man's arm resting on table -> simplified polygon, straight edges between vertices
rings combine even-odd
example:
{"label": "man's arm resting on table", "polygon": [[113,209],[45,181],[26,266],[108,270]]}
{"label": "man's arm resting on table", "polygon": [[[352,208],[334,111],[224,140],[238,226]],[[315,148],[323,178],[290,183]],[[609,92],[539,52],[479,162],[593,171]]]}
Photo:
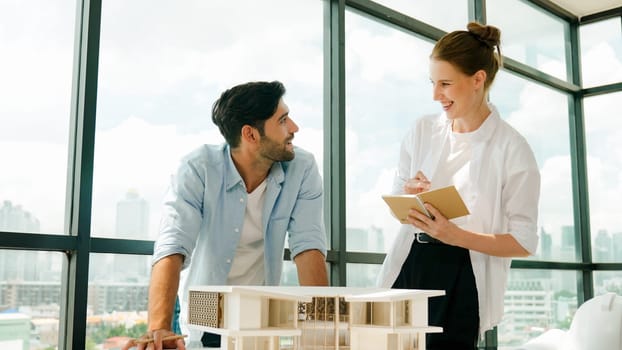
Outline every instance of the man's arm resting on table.
{"label": "man's arm resting on table", "polygon": [[328,286],[328,280],[325,262],[325,257],[319,250],[311,249],[298,254],[294,259],[294,261],[297,267],[299,283],[302,286]]}
{"label": "man's arm resting on table", "polygon": [[158,261],[152,268],[151,279],[149,289],[148,318],[148,332],[138,339],[148,342],[137,343],[137,339],[129,339],[121,350],[128,350],[135,347],[139,350],[154,349],[165,349],[176,348],[182,350],[186,349],[183,339],[169,340],[162,341],[164,337],[172,335],[171,327],[177,291],[179,286],[180,272],[183,265],[184,256],[178,254],[165,257]]}
{"label": "man's arm resting on table", "polygon": [[148,317],[148,330],[151,331],[161,329],[171,330],[171,325],[176,297],[179,285],[180,275],[184,258],[180,253],[162,258],[152,268],[151,280],[149,288]]}

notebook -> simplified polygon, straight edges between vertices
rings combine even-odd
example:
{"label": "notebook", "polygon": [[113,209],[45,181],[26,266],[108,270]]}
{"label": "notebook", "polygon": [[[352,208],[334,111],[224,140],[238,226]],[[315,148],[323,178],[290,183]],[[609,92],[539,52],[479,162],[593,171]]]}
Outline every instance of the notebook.
{"label": "notebook", "polygon": [[454,185],[446,187],[428,191],[417,194],[382,195],[383,200],[387,203],[395,217],[403,223],[407,225],[408,221],[406,219],[410,209],[414,209],[430,217],[432,217],[423,204],[428,203],[438,209],[447,219],[451,219],[463,216],[468,215],[469,211]]}

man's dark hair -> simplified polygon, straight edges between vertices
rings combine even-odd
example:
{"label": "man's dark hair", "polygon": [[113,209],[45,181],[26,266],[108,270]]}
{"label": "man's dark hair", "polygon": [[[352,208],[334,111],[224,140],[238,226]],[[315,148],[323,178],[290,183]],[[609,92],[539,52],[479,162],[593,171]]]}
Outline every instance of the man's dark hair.
{"label": "man's dark hair", "polygon": [[251,82],[235,86],[223,92],[220,97],[214,104],[212,110],[212,120],[217,126],[228,144],[233,148],[239,146],[241,135],[241,130],[244,125],[249,125],[258,129],[263,136],[265,121],[271,117],[276,111],[279,102],[286,90],[283,84],[277,81],[271,82]]}

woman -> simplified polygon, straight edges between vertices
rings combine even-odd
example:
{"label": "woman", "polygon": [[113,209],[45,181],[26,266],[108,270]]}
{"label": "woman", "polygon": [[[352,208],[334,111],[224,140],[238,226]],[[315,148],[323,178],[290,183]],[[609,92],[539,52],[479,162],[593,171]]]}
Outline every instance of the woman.
{"label": "woman", "polygon": [[455,31],[447,34],[437,42],[430,57],[430,77],[433,87],[433,98],[440,103],[444,111],[441,115],[419,119],[402,142],[399,164],[393,188],[394,193],[415,193],[451,185],[455,185],[471,212],[468,216],[449,221],[435,208],[426,203],[432,219],[412,209],[409,215],[410,225],[403,225],[393,247],[385,259],[380,283],[383,287],[446,290],[446,296],[430,299],[429,324],[443,327],[443,333],[427,335],[427,349],[475,349],[479,334],[493,327],[502,319],[503,299],[511,258],[532,255],[538,246],[537,221],[540,176],[533,153],[525,139],[500,117],[494,106],[487,102],[487,93],[501,64],[499,28],[469,22],[466,31]]}

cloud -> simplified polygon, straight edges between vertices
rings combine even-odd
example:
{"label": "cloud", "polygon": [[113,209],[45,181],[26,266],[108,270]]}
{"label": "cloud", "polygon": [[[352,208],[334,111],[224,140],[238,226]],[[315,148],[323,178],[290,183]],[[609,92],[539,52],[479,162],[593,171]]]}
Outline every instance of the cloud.
{"label": "cloud", "polygon": [[[568,129],[567,97],[563,94],[544,86],[528,82],[522,81],[523,83],[518,94],[519,106],[510,112],[506,119],[509,123],[522,133],[526,138],[533,139],[539,138],[544,130],[555,130],[547,135],[556,139],[563,138],[568,138],[568,134],[559,131]],[[544,142],[550,143],[550,138],[547,138]]]}
{"label": "cloud", "polygon": [[[355,193],[349,195],[347,202],[347,227],[352,228],[367,228],[374,227],[382,229],[385,250],[390,247],[398,232],[401,224],[392,216],[388,208],[382,199],[381,195],[390,193],[395,173],[395,168],[376,168],[374,173],[379,174],[372,186],[368,190],[358,191],[351,191]],[[368,248],[373,250],[373,246]]]}
{"label": "cloud", "polygon": [[403,81],[408,83],[415,82],[425,82],[429,81],[428,66],[428,57],[433,45],[405,33],[353,14],[348,13],[346,29],[346,67],[349,72],[356,71],[356,75],[367,83],[376,83],[388,80]]}
{"label": "cloud", "polygon": [[[100,54],[100,83],[103,88],[124,94],[168,94],[182,83],[189,80],[199,80],[201,85],[208,85],[219,91],[239,83],[251,80],[283,80],[287,77],[289,83],[300,82],[321,86],[323,71],[322,44],[323,6],[321,2],[302,2],[294,4],[288,1],[273,0],[258,2],[247,2],[242,6],[235,2],[205,2],[197,1],[181,6],[164,1],[150,4],[147,13],[142,3],[125,3],[121,6],[109,6],[105,3],[102,9],[102,47]],[[266,16],[261,15],[267,8],[275,22],[267,22]],[[137,22],[135,16],[141,12],[141,21]]]}
{"label": "cloud", "polygon": [[593,86],[622,81],[622,53],[621,36],[619,28],[619,20],[612,18],[611,19],[580,26],[581,61],[583,86]]}
{"label": "cloud", "polygon": [[[614,93],[585,98],[584,101],[585,125],[585,131],[588,136],[591,134],[597,134],[602,132],[609,133],[613,133],[622,128],[622,119],[613,117],[617,109],[619,109],[619,101],[622,96],[622,92]],[[588,142],[597,140],[588,140]]]}
{"label": "cloud", "polygon": [[[588,155],[587,163],[588,167],[589,206],[592,237],[601,229],[606,229],[609,233],[622,232],[622,220],[619,214],[619,208],[611,203],[617,203],[622,196],[622,176],[619,171],[620,167],[619,162],[612,162],[602,155]],[[575,200],[572,191],[570,156],[555,156],[547,159],[541,169],[541,178],[540,223],[548,233],[555,233],[554,237],[558,240],[561,226],[574,226],[573,204]]]}
{"label": "cloud", "polygon": [[43,142],[66,143],[68,135],[72,86],[74,20],[75,12],[70,1],[56,4],[43,1],[36,4],[19,2],[4,3],[0,15],[0,43],[2,43],[2,54],[0,60],[0,139],[6,141],[11,140],[17,143],[28,142],[36,143]]}
{"label": "cloud", "polygon": [[541,181],[541,192],[539,206],[539,225],[545,228],[548,233],[553,234],[554,239],[559,240],[562,226],[574,226],[572,183],[570,156],[564,156],[555,156],[547,158],[540,169]]}
{"label": "cloud", "polygon": [[300,128],[299,132],[295,134],[294,143],[295,145],[304,149],[312,153],[315,157],[316,162],[318,166],[319,171],[322,176],[324,175],[323,170],[324,162],[323,144],[324,134],[323,130],[314,128],[308,128],[299,126]]}
{"label": "cloud", "polygon": [[64,233],[64,225],[65,199],[67,176],[67,155],[68,151],[66,146],[52,143],[27,141],[22,142],[1,139],[0,144],[0,157],[3,163],[3,171],[0,171],[0,201],[9,200],[13,206],[21,206],[22,210],[29,212],[40,221],[42,231],[46,233]]}
{"label": "cloud", "polygon": [[116,127],[98,132],[96,136],[95,161],[93,187],[93,231],[100,235],[113,236],[115,232],[116,203],[125,197],[125,193],[130,189],[135,190],[151,205],[150,234],[155,232],[159,218],[159,204],[169,184],[169,177],[175,169],[178,161],[182,156],[209,140],[223,140],[216,128],[194,133],[181,133],[175,125],[154,125],[132,115]]}
{"label": "cloud", "polygon": [[591,86],[600,85],[604,83],[609,83],[622,81],[622,59],[614,50],[612,46],[608,43],[603,42],[592,47],[586,54],[582,56],[583,61],[582,64],[582,74],[584,86]]}
{"label": "cloud", "polygon": [[[202,130],[195,133],[181,133],[176,125],[153,125],[142,119],[132,116],[114,128],[98,133],[95,160],[93,203],[93,230],[99,234],[109,236],[114,234],[116,203],[124,197],[126,192],[131,189],[135,190],[150,203],[150,235],[154,238],[158,228],[161,213],[160,203],[169,183],[170,176],[176,168],[177,163],[182,156],[205,143],[216,144],[225,141],[215,127],[207,130]],[[322,154],[322,143],[321,130],[301,128],[295,139],[296,144],[315,153],[321,168]]]}

